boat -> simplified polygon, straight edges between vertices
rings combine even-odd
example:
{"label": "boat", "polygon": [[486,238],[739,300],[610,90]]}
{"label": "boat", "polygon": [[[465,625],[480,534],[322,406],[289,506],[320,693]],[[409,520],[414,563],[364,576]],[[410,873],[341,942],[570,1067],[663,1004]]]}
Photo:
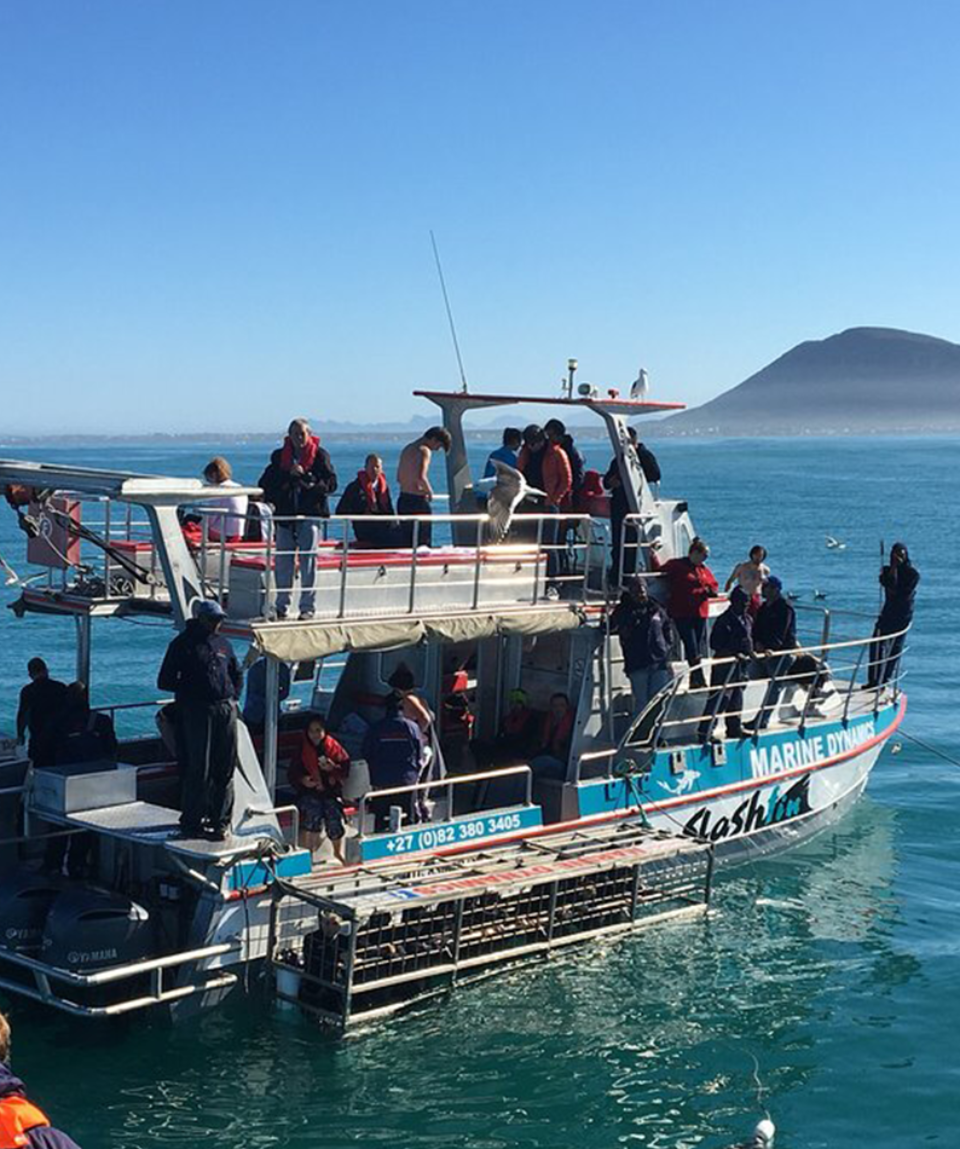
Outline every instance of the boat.
{"label": "boat", "polygon": [[[659,593],[658,561],[686,554],[695,532],[687,502],[663,496],[644,476],[626,421],[678,405],[573,393],[557,397],[418,391],[439,408],[452,442],[446,457],[449,512],[431,516],[438,546],[363,549],[351,537],[356,516],[325,519],[317,556],[316,611],[310,619],[277,618],[277,545],[267,509],[251,514],[241,540],[219,538],[213,489],[196,480],[13,460],[0,461],[0,480],[27,536],[27,561],[44,576],[25,580],[15,615],[73,618],[77,640],[76,677],[96,691],[94,621],[135,618],[182,627],[203,600],[216,600],[227,614],[222,631],[253,660],[264,659],[267,702],[262,733],[241,728],[231,832],[225,842],[177,838],[177,768],[159,735],[123,739],[115,761],[34,769],[11,739],[2,745],[0,811],[8,834],[0,864],[0,988],[77,1016],[99,1018],[150,1008],[183,1015],[218,1004],[253,963],[268,971],[277,1000],[339,1028],[389,1013],[521,960],[708,910],[714,867],[786,848],[829,826],[856,800],[906,708],[898,657],[881,676],[874,672],[884,643],[864,616],[832,607],[797,608],[803,626],[768,706],[769,678],[750,679],[733,717],[739,722],[768,709],[768,721],[735,738],[722,736],[726,712],[716,690],[677,657],[669,684],[637,715],[609,617],[629,568]],[[569,417],[601,419],[628,499],[620,552],[609,569],[605,500],[564,516],[563,538],[542,508],[520,508],[504,541],[490,541],[486,512],[469,465],[463,419],[467,411],[519,404],[546,404]],[[283,768],[310,712],[319,714],[355,759],[346,794],[349,827],[344,864],[301,847],[296,806],[283,783]],[[383,712],[391,675],[403,664],[436,716],[433,766],[417,785],[374,791],[359,752],[364,729]],[[557,693],[567,697],[573,716],[569,752],[557,773],[525,760],[478,769],[470,747],[495,736],[511,692],[519,687],[541,713]],[[50,835],[79,837],[91,862],[82,878],[43,865]],[[282,665],[314,684],[308,710],[280,711]],[[371,802],[394,799],[387,828],[375,830]],[[140,707],[152,713],[168,702],[149,693]],[[130,706],[98,701],[96,709],[115,715]],[[711,621],[728,606],[720,595],[709,604]],[[421,820],[403,820],[415,792]],[[710,674],[733,660],[706,659]]]}

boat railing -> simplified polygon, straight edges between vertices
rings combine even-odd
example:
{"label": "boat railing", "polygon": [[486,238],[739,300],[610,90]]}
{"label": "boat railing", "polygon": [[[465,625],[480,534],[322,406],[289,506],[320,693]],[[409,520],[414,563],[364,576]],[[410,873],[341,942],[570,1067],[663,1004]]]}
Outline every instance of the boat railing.
{"label": "boat railing", "polygon": [[393,787],[369,790],[359,799],[357,816],[358,836],[362,838],[365,834],[366,816],[370,803],[378,800],[423,795],[429,792],[442,792],[446,799],[446,817],[452,817],[454,809],[454,793],[457,787],[478,785],[492,780],[523,776],[525,785],[523,803],[515,802],[510,804],[528,807],[533,804],[533,771],[529,765],[519,765],[508,768],[481,771],[468,774],[451,776]]}
{"label": "boat railing", "polygon": [[[177,1001],[189,996],[227,988],[237,983],[237,975],[214,964],[227,955],[241,953],[241,942],[236,940],[83,972],[56,967],[35,958],[0,947],[0,989],[52,1006],[71,1015],[85,1018],[115,1016],[162,1004]],[[112,986],[127,990],[108,1003],[101,1004],[103,992]],[[183,984],[183,969],[192,965],[200,966],[195,975]],[[9,965],[25,972],[22,980],[10,977]],[[171,973],[179,984],[168,983]]]}
{"label": "boat railing", "polygon": [[[833,716],[846,725],[855,702],[874,716],[887,701],[898,701],[903,677],[902,658],[907,652],[908,627],[889,634],[800,646],[787,650],[765,651],[753,656],[703,658],[697,666],[685,665],[633,720],[618,748],[587,752],[577,759],[572,780],[580,782],[583,766],[595,760],[614,759],[622,752],[679,746],[689,742],[710,743],[720,722],[742,729],[748,716],[752,721],[742,737],[758,738],[761,734],[786,729],[805,730],[811,718]],[[779,714],[780,702],[787,687],[802,687],[803,693],[790,707],[790,716]],[[829,703],[829,715],[821,709]]]}
{"label": "boat railing", "polygon": [[[571,525],[589,523],[589,516],[524,513],[513,515],[510,533],[504,542],[493,542],[487,514],[371,515],[333,515],[321,518],[270,515],[268,520],[259,517],[262,539],[245,541],[213,529],[211,524],[225,521],[223,508],[199,506],[189,508],[200,527],[193,544],[207,597],[219,600],[231,617],[267,621],[277,616],[277,603],[313,592],[317,602],[305,613],[325,621],[393,613],[414,614],[424,610],[448,607],[475,610],[508,604],[539,605],[556,599],[583,600],[590,580],[590,538],[569,535]],[[474,536],[471,544],[455,546],[445,540],[455,523],[459,539],[468,531]],[[307,526],[312,563],[292,538]],[[375,530],[374,541],[359,542],[353,536],[357,528]],[[243,522],[252,521],[250,516],[229,516]]]}

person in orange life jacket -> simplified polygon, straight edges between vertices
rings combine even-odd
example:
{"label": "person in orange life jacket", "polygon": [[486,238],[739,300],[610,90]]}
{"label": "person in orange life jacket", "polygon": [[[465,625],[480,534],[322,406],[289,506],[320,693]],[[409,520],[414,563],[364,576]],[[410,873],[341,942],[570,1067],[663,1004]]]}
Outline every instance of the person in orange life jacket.
{"label": "person in orange life jacket", "polygon": [[[581,493],[584,485],[585,459],[561,420],[552,418],[544,426],[544,432],[550,442],[561,449],[565,454],[570,467],[571,483],[570,491],[560,509],[575,512],[580,510]],[[571,533],[576,543],[578,520],[565,519],[560,522],[557,533],[559,541],[566,544]],[[568,551],[564,549],[557,552],[563,572],[568,573]]]}
{"label": "person in orange life jacket", "polygon": [[[410,785],[418,782],[424,754],[424,741],[419,725],[402,715],[400,694],[394,693],[387,699],[385,717],[372,725],[364,738],[362,754],[369,767],[371,785],[374,790]],[[407,822],[416,822],[418,817],[418,805],[415,791],[402,794],[371,798],[369,804],[375,820],[375,833],[388,829],[390,806],[399,806],[403,811]]]}
{"label": "person in orange life jacket", "polygon": [[228,835],[233,807],[233,778],[238,759],[237,706],[243,677],[231,644],[218,633],[226,614],[217,602],[204,601],[196,608],[196,615],[170,643],[158,675],[158,689],[175,692],[177,729],[182,791],[180,837],[191,838],[206,834],[221,842]]}
{"label": "person in orange life jacket", "polygon": [[718,714],[724,714],[727,738],[738,739],[743,737],[742,716],[744,693],[743,684],[747,677],[747,670],[754,653],[752,637],[752,620],[748,610],[750,598],[740,587],[735,587],[730,595],[728,608],[714,623],[710,638],[711,650],[717,659],[733,659],[711,668],[711,687],[716,687],[708,694],[703,717],[698,728],[700,742],[707,741],[714,720]]}
{"label": "person in orange life jacket", "polygon": [[548,712],[544,720],[541,732],[541,747],[530,764],[535,778],[552,778],[561,780],[565,779],[573,731],[574,715],[568,696],[558,691],[551,696]]}
{"label": "person in orange life jacket", "polygon": [[300,813],[301,845],[312,852],[319,847],[324,830],[330,839],[337,860],[344,863],[343,842],[345,834],[342,794],[342,786],[350,771],[350,757],[340,743],[327,733],[325,724],[320,717],[311,717],[303,734],[301,741],[288,766],[288,779],[295,792],[295,799]]}
{"label": "person in orange life jacket", "polygon": [[[364,467],[353,481],[347,485],[336,507],[336,515],[383,516],[392,520],[394,513],[393,503],[380,456],[371,453],[366,459]],[[363,546],[383,548],[398,547],[402,541],[399,523],[395,521],[373,522],[360,520],[352,523],[357,542]]]}
{"label": "person in orange life jacket", "polygon": [[[531,487],[544,491],[546,495],[546,505],[542,508],[548,515],[556,515],[569,497],[572,487],[572,473],[569,459],[562,448],[549,440],[540,426],[531,423],[524,430],[524,445],[518,458],[518,467]],[[558,523],[553,523],[548,520],[543,523],[541,534],[542,545],[548,549],[547,560],[547,579],[555,579],[560,569],[560,561],[557,546]]]}
{"label": "person in orange life jacket", "polygon": [[24,1084],[10,1069],[11,1030],[6,1017],[0,1012],[0,1149],[79,1149],[77,1143],[65,1133],[52,1127],[46,1115],[26,1098]]}
{"label": "person in orange life jacket", "polygon": [[697,536],[691,543],[686,557],[673,559],[661,564],[657,552],[660,544],[656,540],[651,546],[651,566],[653,570],[662,572],[666,579],[668,592],[667,613],[674,622],[682,644],[685,658],[692,669],[690,684],[695,688],[704,686],[704,681],[699,666],[704,650],[710,599],[718,594],[718,582],[705,563],[710,554],[706,543]]}
{"label": "person in orange life jacket", "polygon": [[31,682],[21,689],[16,720],[17,741],[23,745],[29,733],[28,754],[35,769],[53,764],[54,737],[58,720],[64,706],[67,687],[64,683],[50,677],[47,665],[42,658],[36,657],[29,660],[27,670]]}
{"label": "person in orange life jacket", "polygon": [[315,611],[317,550],[320,539],[319,519],[329,516],[328,496],[337,490],[337,478],[329,454],[320,444],[319,438],[312,434],[307,420],[300,418],[292,421],[282,447],[273,453],[269,464],[257,483],[263,490],[266,501],[272,505],[275,515],[288,521],[276,522],[276,613],[278,618],[285,618],[289,610],[294,579],[295,562],[299,556],[300,578],[300,617],[310,619]]}

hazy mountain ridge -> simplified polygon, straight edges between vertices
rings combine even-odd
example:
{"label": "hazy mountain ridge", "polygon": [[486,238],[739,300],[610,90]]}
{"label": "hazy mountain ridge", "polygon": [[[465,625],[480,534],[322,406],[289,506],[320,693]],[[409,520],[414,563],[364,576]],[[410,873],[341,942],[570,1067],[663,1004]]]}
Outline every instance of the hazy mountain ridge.
{"label": "hazy mountain ridge", "polygon": [[821,340],[800,343],[737,386],[697,408],[674,415],[649,429],[658,435],[742,435],[954,432],[960,430],[960,345],[926,335],[887,328],[858,327]]}

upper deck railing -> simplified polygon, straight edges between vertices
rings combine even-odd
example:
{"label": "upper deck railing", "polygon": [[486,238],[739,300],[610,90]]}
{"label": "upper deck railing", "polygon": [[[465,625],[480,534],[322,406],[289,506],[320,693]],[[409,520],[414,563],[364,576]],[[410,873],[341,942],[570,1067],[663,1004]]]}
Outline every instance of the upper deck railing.
{"label": "upper deck railing", "polygon": [[[571,602],[584,598],[589,579],[590,550],[585,531],[576,530],[588,516],[529,513],[515,514],[507,540],[494,543],[486,514],[376,515],[333,515],[322,518],[276,516],[264,505],[238,516],[220,505],[198,504],[181,507],[182,537],[196,564],[203,596],[218,601],[232,619],[257,622],[299,620],[300,615],[321,621],[543,605],[560,598]],[[170,604],[161,551],[168,545],[140,506],[86,493],[57,492],[26,520],[40,540],[28,543],[28,563],[46,568],[41,581],[33,569],[24,583],[32,606],[42,601],[48,609],[88,606],[157,610]],[[470,545],[449,543],[454,523],[460,538],[470,537]]]}

